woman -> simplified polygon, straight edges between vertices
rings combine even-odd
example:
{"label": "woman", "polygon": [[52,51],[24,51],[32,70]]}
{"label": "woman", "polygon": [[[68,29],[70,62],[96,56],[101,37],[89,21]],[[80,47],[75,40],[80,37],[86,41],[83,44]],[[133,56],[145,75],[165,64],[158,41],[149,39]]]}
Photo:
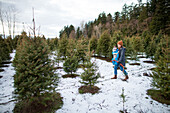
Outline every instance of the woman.
{"label": "woman", "polygon": [[[125,67],[125,53],[126,49],[127,48],[123,47],[123,41],[121,40],[122,41],[118,41],[117,45],[119,50],[119,54],[118,63],[115,65],[114,70],[114,77],[110,79],[117,79],[117,68],[120,67],[120,70],[123,71],[124,75],[125,73],[125,78],[121,80],[125,81],[129,78],[128,75],[128,74],[123,67],[124,65]],[[121,64],[123,65],[120,65]]]}

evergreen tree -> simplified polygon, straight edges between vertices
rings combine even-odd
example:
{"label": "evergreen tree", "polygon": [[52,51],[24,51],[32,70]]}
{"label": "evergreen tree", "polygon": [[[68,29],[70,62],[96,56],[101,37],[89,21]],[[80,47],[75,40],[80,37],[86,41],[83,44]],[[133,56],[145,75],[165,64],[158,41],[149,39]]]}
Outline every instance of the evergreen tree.
{"label": "evergreen tree", "polygon": [[104,55],[106,58],[109,54],[109,50],[110,42],[111,41],[110,36],[106,30],[101,36],[98,42],[97,49],[98,56],[99,55]]}
{"label": "evergreen tree", "polygon": [[131,43],[131,39],[132,38],[129,37],[125,38],[125,42],[124,40],[125,44],[126,49],[127,48],[125,53],[127,56],[131,56],[131,52],[133,51]]}
{"label": "evergreen tree", "polygon": [[155,52],[156,50],[156,44],[154,38],[155,38],[154,35],[149,43],[149,46],[147,47],[146,52],[147,57],[150,57],[152,60],[153,62]]}
{"label": "evergreen tree", "polygon": [[[166,47],[166,43],[165,40],[167,36],[161,36],[164,38],[161,38],[161,40],[159,44],[157,44],[156,49],[156,53],[155,51],[154,57],[155,61],[158,61],[160,56],[163,56],[163,52],[162,49]],[[158,36],[157,35],[157,37],[158,37]]]}
{"label": "evergreen tree", "polygon": [[115,12],[114,17],[114,22],[118,23],[117,22],[119,21],[120,16],[120,12]]}
{"label": "evergreen tree", "polygon": [[115,36],[117,41],[122,40],[123,40],[123,33],[122,32],[118,30],[119,31],[115,31],[113,35],[114,38]]}
{"label": "evergreen tree", "polygon": [[21,42],[23,38],[28,38],[27,33],[24,31],[22,31],[20,36],[19,37],[18,41],[17,42],[17,46],[20,45]]}
{"label": "evergreen tree", "polygon": [[89,44],[90,53],[91,52],[93,52],[91,51],[96,52],[97,46],[97,41],[98,41],[96,37],[94,36],[90,39]]}
{"label": "evergreen tree", "polygon": [[168,0],[157,0],[157,2],[155,12],[152,20],[150,24],[149,28],[152,34],[158,34],[160,30],[164,31],[165,33],[165,29],[168,27],[167,24],[169,18],[167,17],[169,17],[168,12],[169,7],[168,3],[169,4]]}
{"label": "evergreen tree", "polygon": [[[40,38],[23,38],[20,44],[21,45],[18,45],[15,58],[13,62],[16,72],[15,76],[14,74],[14,79],[15,93],[17,94],[17,98],[20,100],[29,100],[33,97],[38,97],[44,94],[44,93],[54,91],[56,87],[57,83],[57,77],[54,72],[54,66],[49,58],[49,49],[45,41],[46,40],[44,40]],[[42,103],[41,100],[37,100],[40,101],[37,103]]]}
{"label": "evergreen tree", "polygon": [[170,99],[170,81],[169,83],[170,79],[170,70],[168,62],[169,64],[169,58],[168,54],[169,48],[165,47],[167,48],[161,49],[164,51],[162,57],[161,55],[157,63],[157,66],[154,72],[153,73],[153,81],[152,85],[160,89],[162,96],[166,99]]}
{"label": "evergreen tree", "polygon": [[132,46],[131,54],[131,58],[136,61],[138,60],[138,56],[137,58],[138,53],[140,50],[140,43],[141,45],[140,41],[140,37],[132,37],[131,40],[131,48]]}
{"label": "evergreen tree", "polygon": [[2,37],[1,35],[0,38],[0,63],[1,65],[2,61],[7,60],[10,58],[9,53],[9,48],[8,50],[7,45],[5,41]]}
{"label": "evergreen tree", "polygon": [[85,65],[85,68],[83,68],[84,71],[81,75],[81,79],[83,80],[79,82],[81,83],[88,86],[89,84],[90,87],[95,85],[97,83],[97,79],[101,76],[100,75],[97,71],[98,71],[98,67],[96,65],[94,61],[93,64],[90,60],[90,56],[88,55],[86,56],[88,60]]}
{"label": "evergreen tree", "polygon": [[149,45],[149,43],[151,40],[151,33],[148,31],[144,31],[142,34],[142,38],[144,45],[144,46],[145,51]]}
{"label": "evergreen tree", "polygon": [[69,40],[68,38],[67,50],[67,54],[66,52],[67,56],[73,56],[76,52],[76,40],[71,38]]}
{"label": "evergreen tree", "polygon": [[67,34],[63,34],[61,39],[59,41],[59,48],[58,46],[59,50],[58,48],[58,54],[62,56],[64,56],[65,60],[66,59],[67,49],[68,41],[66,35]]}
{"label": "evergreen tree", "polygon": [[53,42],[54,44],[54,48],[57,49],[58,47],[58,38],[56,37]]}
{"label": "evergreen tree", "polygon": [[86,56],[87,49],[88,51],[87,44],[88,44],[85,39],[81,39],[77,41],[76,50],[76,55],[80,63],[80,61],[83,61],[83,65],[85,63],[86,59],[85,55]]}
{"label": "evergreen tree", "polygon": [[13,49],[16,49],[17,48],[17,44],[19,37],[19,35],[18,35],[14,37],[13,42]]}
{"label": "evergreen tree", "polygon": [[72,75],[72,73],[77,71],[78,67],[78,63],[79,63],[76,56],[71,56],[67,57],[67,58],[64,63],[63,66],[64,71],[68,73],[68,74],[71,73]]}
{"label": "evergreen tree", "polygon": [[139,22],[143,22],[148,16],[147,9],[147,7],[143,6],[142,7],[142,11],[140,13],[139,18]]}
{"label": "evergreen tree", "polygon": [[8,36],[6,40],[5,39],[7,46],[7,47],[10,53],[13,51],[13,42],[11,36]]}

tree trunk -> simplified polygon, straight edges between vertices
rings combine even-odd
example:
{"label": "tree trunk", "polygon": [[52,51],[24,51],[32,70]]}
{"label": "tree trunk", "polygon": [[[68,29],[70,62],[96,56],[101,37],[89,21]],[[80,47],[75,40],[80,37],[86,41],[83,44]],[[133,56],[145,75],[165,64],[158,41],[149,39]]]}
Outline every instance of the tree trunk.
{"label": "tree trunk", "polygon": [[13,16],[13,40],[15,36],[15,13]]}

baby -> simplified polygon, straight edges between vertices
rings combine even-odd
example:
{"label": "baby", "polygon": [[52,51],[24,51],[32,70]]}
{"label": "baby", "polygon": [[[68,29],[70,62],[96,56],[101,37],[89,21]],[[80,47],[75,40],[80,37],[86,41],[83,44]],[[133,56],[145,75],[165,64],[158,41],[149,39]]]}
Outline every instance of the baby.
{"label": "baby", "polygon": [[[112,60],[112,62],[114,66],[115,64],[116,66],[117,62],[115,62],[118,61],[119,54],[117,53],[119,53],[117,47],[115,45],[112,51],[113,56]],[[113,60],[117,60],[115,61],[113,61]]]}

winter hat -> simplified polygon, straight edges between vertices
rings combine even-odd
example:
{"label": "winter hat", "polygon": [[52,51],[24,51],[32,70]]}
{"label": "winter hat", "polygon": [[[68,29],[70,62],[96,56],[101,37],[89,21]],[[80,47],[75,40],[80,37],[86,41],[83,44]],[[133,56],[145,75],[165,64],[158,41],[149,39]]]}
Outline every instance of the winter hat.
{"label": "winter hat", "polygon": [[123,41],[121,40],[122,41],[118,41],[117,45],[118,44],[122,46],[123,46]]}

